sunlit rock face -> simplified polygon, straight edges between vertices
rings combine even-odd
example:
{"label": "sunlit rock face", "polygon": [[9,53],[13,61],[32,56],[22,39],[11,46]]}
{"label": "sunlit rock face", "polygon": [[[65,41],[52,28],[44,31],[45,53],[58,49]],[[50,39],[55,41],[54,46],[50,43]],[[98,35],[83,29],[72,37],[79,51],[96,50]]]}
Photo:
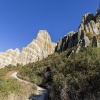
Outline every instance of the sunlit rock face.
{"label": "sunlit rock face", "polygon": [[[90,43],[92,42],[92,46],[95,47],[99,47],[99,43],[100,44],[98,41],[100,39],[96,37],[100,37],[99,35],[100,33],[100,6],[95,16],[93,14],[89,13],[88,13],[84,15],[83,14],[82,20],[77,32],[74,32],[72,31],[68,33],[62,38],[60,38],[60,39],[57,43],[57,45],[55,49],[56,52],[61,52],[69,48],[71,48],[77,46],[86,47],[90,45],[91,45]],[[92,36],[93,39],[91,40],[93,41],[90,40],[88,35]]]}
{"label": "sunlit rock face", "polygon": [[98,34],[100,34],[100,6],[99,9],[97,11],[95,17],[93,14],[89,13],[85,14],[82,19],[81,26],[80,24],[79,30],[83,30],[87,33]]}
{"label": "sunlit rock face", "polygon": [[28,47],[24,47],[20,53],[19,49],[15,49],[15,50],[10,49],[5,52],[0,52],[0,68],[2,68],[9,65],[9,64],[17,66],[15,65],[20,64],[24,65],[30,63],[35,62],[42,59],[47,57],[49,55],[53,53],[54,53],[55,48],[56,44],[52,42],[50,36],[46,30],[40,30],[36,38],[37,39],[34,39],[31,43],[26,46]]}
{"label": "sunlit rock face", "polygon": [[61,38],[57,43],[57,45],[55,49],[55,52],[61,52],[68,49],[73,47],[77,46],[81,45],[79,46],[85,47],[89,46],[90,42],[89,38],[88,38],[83,30],[81,30],[77,32],[76,33],[72,31],[70,32],[65,36],[63,37],[65,38]]}
{"label": "sunlit rock face", "polygon": [[80,24],[79,30],[83,30],[87,33],[98,34],[100,34],[100,26],[99,28],[100,24],[99,20],[100,20],[98,16],[100,16],[96,14],[96,16],[92,15],[94,14],[88,13],[84,15],[82,19],[81,26]]}
{"label": "sunlit rock face", "polygon": [[10,49],[4,52],[0,52],[0,68],[2,68],[10,64],[15,65],[17,64],[15,63],[18,63],[17,57],[18,58],[20,54],[20,53],[19,49],[15,49],[15,50]]}
{"label": "sunlit rock face", "polygon": [[50,36],[46,30],[40,30],[35,40],[34,40],[28,45],[26,46],[28,47],[23,48],[22,51],[20,58],[19,56],[20,62],[19,60],[20,63],[23,62],[22,64],[26,64],[30,62],[34,62],[42,59],[47,57],[49,55],[53,53],[54,53],[55,48],[56,44],[52,42],[51,43],[51,39]]}

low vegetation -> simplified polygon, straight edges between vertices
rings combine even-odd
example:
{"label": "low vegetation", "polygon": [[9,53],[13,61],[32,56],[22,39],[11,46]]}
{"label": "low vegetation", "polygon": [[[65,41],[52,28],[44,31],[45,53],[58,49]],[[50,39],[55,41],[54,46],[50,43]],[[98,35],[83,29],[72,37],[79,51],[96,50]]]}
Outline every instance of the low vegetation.
{"label": "low vegetation", "polygon": [[87,33],[86,36],[88,36],[89,40],[92,41],[94,34],[92,33]]}
{"label": "low vegetation", "polygon": [[[42,86],[43,87],[48,89],[49,93],[49,99],[52,100],[83,100],[87,99],[88,100],[93,100],[91,99],[97,100],[100,96],[100,48],[95,48],[90,47],[86,48],[82,48],[80,52],[69,57],[67,55],[70,50],[70,49],[61,53],[55,53],[44,59],[35,63],[28,64],[24,66],[19,65],[16,67],[12,67],[10,66],[0,70],[0,76],[1,76],[5,75],[4,70],[6,73],[10,71],[17,70],[19,71],[18,77],[32,82]],[[11,92],[19,93],[20,90],[22,86],[15,80],[1,79],[0,82],[0,96],[4,96],[9,94]]]}
{"label": "low vegetation", "polygon": [[10,94],[12,93],[16,94],[20,94],[22,92],[23,86],[24,85],[20,85],[22,84],[17,81],[18,80],[11,79],[0,79],[0,98],[6,97]]}
{"label": "low vegetation", "polygon": [[23,66],[22,70],[20,70],[19,76],[24,77],[29,80],[33,82],[36,82],[49,90],[49,98],[52,100],[83,100],[87,98],[88,100],[92,100],[94,98],[98,98],[100,95],[100,55],[100,48],[93,48],[87,47],[89,48],[82,48],[80,52],[77,54],[73,55],[69,58],[67,58],[67,51],[65,51],[61,53],[55,53],[47,58],[41,61],[39,61],[35,63],[24,66]]}
{"label": "low vegetation", "polygon": [[23,67],[19,65],[15,66],[17,67],[13,66],[10,65],[4,68],[0,69],[0,100],[8,100],[4,98],[10,97],[9,96],[14,94],[14,96],[19,96],[23,95],[24,96],[26,94],[30,93],[30,96],[32,91],[33,93],[33,89],[35,92],[36,88],[36,87],[32,85],[29,86],[29,85],[22,83],[15,79],[11,77],[11,74],[16,71],[20,70],[20,69]]}

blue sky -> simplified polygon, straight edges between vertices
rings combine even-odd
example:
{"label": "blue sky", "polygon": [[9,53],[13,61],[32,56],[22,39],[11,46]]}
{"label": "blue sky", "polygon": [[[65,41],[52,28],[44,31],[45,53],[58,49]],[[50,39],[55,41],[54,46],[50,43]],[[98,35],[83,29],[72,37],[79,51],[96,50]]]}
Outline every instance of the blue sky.
{"label": "blue sky", "polygon": [[95,14],[99,4],[100,0],[0,0],[0,51],[2,52],[8,49],[13,48],[11,49],[19,48],[20,50],[32,41],[36,36],[39,30],[47,30],[49,33],[51,37],[53,42],[57,42],[58,41],[60,37],[62,37],[70,31],[72,30],[76,32],[80,24],[82,17],[85,13],[91,12],[91,13]]}

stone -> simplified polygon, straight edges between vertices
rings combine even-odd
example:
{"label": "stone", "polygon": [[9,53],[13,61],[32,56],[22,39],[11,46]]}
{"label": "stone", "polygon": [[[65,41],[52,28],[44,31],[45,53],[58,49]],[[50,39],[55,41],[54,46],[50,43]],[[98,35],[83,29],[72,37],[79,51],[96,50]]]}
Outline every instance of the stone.
{"label": "stone", "polygon": [[87,33],[98,34],[100,34],[100,7],[97,11],[96,15],[95,16],[91,13],[88,13],[83,16],[82,19],[81,23],[79,27],[79,30],[84,30],[86,34]]}
{"label": "stone", "polygon": [[[65,50],[74,46],[74,38],[77,38],[73,35],[76,33],[72,31],[67,34],[69,35],[65,35],[63,39],[62,37],[57,43],[57,45],[55,51],[56,52],[61,52]],[[75,42],[76,44],[76,41]]]}
{"label": "stone", "polygon": [[83,40],[82,44],[83,42],[83,47],[86,47],[90,45],[90,41],[88,37],[86,36],[85,35]]}
{"label": "stone", "polygon": [[15,50],[10,49],[5,52],[0,52],[0,68],[4,68],[6,66],[11,65],[9,64],[16,66],[17,64],[21,64],[24,65],[30,63],[37,62],[35,61],[42,60],[44,58],[45,58],[49,55],[53,53],[54,53],[55,49],[56,43],[53,43],[51,40],[50,36],[46,30],[40,30],[36,38],[37,39],[35,39],[29,44],[25,47],[23,48],[21,52],[20,51],[19,49],[15,49]]}
{"label": "stone", "polygon": [[58,43],[57,41],[57,44],[56,51],[61,52],[62,50],[62,39],[61,37]]}
{"label": "stone", "polygon": [[78,46],[75,52],[76,54],[79,53],[79,52],[81,48],[81,46]]}
{"label": "stone", "polygon": [[[61,51],[68,50],[66,49],[71,48],[77,46],[86,47],[90,45],[91,38],[89,41],[89,37],[85,35],[88,34],[92,34],[88,36],[92,36],[94,34],[96,36],[100,34],[100,7],[97,11],[96,15],[95,16],[91,13],[86,13],[88,14],[83,15],[81,23],[78,29],[78,32],[74,33],[76,32],[72,33],[74,32],[69,32],[65,37],[64,35],[64,39],[63,37],[57,44],[59,45],[56,46],[56,50],[55,50],[56,52]],[[92,44],[92,46],[99,47],[99,43],[98,42],[97,37],[93,37]]]}
{"label": "stone", "polygon": [[95,22],[95,18],[93,14],[89,13],[85,14],[82,18],[81,25],[80,23],[79,30],[84,30],[86,34],[87,33],[94,33],[93,28]]}
{"label": "stone", "polygon": [[68,33],[68,48],[74,47],[73,46],[73,35],[76,33],[72,31]]}
{"label": "stone", "polygon": [[72,31],[68,33],[68,35],[61,39],[60,40],[57,44],[58,44],[56,47],[56,51],[55,49],[56,52],[60,51],[61,52],[68,49],[69,48],[71,48],[76,46],[80,46],[85,47],[89,46],[90,42],[89,38],[86,36],[85,31],[81,30],[79,30],[79,31],[75,33],[75,32]]}

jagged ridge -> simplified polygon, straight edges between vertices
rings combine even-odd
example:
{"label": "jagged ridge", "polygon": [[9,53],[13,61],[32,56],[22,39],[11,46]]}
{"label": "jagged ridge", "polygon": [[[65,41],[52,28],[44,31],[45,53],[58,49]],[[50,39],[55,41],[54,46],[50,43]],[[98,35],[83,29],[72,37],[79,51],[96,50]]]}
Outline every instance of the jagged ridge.
{"label": "jagged ridge", "polygon": [[17,66],[15,65],[20,64],[24,65],[30,63],[35,62],[44,58],[53,53],[55,49],[56,44],[52,42],[50,36],[46,30],[40,30],[38,34],[36,39],[34,39],[31,43],[26,46],[28,47],[24,47],[22,50],[22,52],[19,51],[19,49],[15,49],[15,50],[10,49],[5,52],[0,52],[0,68],[2,68],[9,65],[9,64]]}
{"label": "jagged ridge", "polygon": [[[92,41],[92,46],[99,47],[98,37],[100,37],[99,35],[100,33],[100,7],[97,11],[96,15],[94,16],[93,14],[89,13],[85,14],[82,18],[81,24],[80,25],[78,29],[78,33],[77,31],[76,33],[71,31],[71,32],[68,33],[65,37],[60,39],[57,44],[55,51],[58,52],[60,52],[69,48],[71,48],[75,46],[79,46],[80,44],[80,46],[85,47],[89,46],[91,42]],[[89,36],[92,36],[92,40],[91,39],[90,41]]]}

